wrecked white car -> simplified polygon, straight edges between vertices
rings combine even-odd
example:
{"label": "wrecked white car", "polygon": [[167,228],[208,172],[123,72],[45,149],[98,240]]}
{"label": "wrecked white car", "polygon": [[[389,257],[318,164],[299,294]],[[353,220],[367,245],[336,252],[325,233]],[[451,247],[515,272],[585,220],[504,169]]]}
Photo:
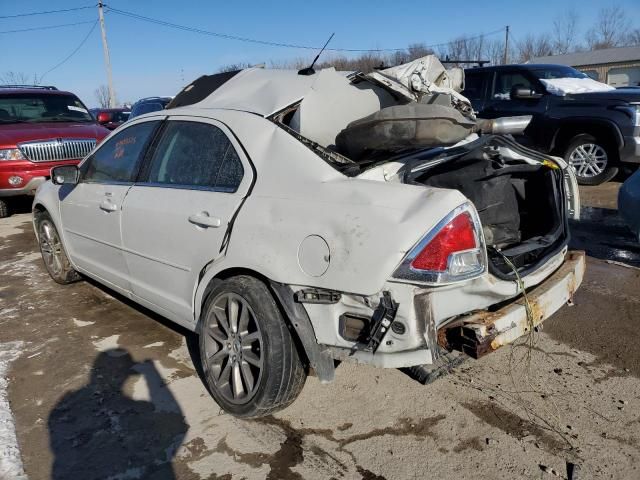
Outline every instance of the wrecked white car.
{"label": "wrecked white car", "polygon": [[501,132],[522,129],[527,120],[476,121],[466,99],[458,94],[462,81],[430,57],[408,65],[368,75],[348,75],[329,69],[310,74],[257,68],[203,77],[184,89],[165,110],[141,116],[117,129],[77,167],[58,166],[34,198],[34,224],[47,270],[56,281],[67,284],[84,274],[198,334],[204,379],[213,397],[224,410],[239,416],[260,416],[285,407],[297,397],[310,370],[324,382],[333,380],[335,360],[349,360],[391,368],[437,365],[446,351],[458,351],[477,358],[531,331],[571,299],[583,278],[584,253],[567,251],[569,217],[580,214],[576,179],[564,161],[523,148]]}

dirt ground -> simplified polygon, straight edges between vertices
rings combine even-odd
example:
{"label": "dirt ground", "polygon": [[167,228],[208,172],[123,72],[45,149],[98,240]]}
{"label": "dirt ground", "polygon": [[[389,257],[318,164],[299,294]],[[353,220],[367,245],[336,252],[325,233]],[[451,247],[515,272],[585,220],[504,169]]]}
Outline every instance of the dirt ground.
{"label": "dirt ground", "polygon": [[[523,343],[502,349],[478,361],[467,360],[450,375],[428,386],[419,385],[401,372],[343,363],[339,366],[334,384],[322,385],[311,376],[297,402],[281,413],[259,420],[240,420],[220,412],[195,373],[189,354],[189,333],[87,281],[61,287],[47,276],[36,246],[28,212],[0,220],[0,347],[21,345],[21,355],[11,364],[7,386],[24,468],[30,479],[283,479],[389,479],[410,478],[543,479],[640,478],[640,347],[637,340],[640,323],[640,269],[610,262],[634,263],[639,251],[618,225],[615,214],[616,183],[583,191],[584,204],[614,213],[573,225],[590,254],[586,278],[571,307],[566,307],[548,320],[531,349]],[[606,229],[614,229],[620,237],[612,247]]]}

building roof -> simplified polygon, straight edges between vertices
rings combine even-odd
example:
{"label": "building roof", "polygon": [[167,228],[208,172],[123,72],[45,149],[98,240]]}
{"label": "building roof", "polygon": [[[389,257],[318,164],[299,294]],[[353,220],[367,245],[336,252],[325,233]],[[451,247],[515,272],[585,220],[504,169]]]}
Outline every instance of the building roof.
{"label": "building roof", "polygon": [[581,52],[576,52],[562,55],[546,56],[531,59],[528,63],[538,63],[557,64],[571,66],[580,66],[593,65],[624,62],[640,61],[640,46],[628,46]]}

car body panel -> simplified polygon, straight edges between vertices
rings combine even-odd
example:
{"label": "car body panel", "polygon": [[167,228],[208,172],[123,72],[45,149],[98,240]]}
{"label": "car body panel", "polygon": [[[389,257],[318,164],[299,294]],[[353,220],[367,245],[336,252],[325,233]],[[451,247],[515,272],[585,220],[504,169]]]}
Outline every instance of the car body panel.
{"label": "car body panel", "polygon": [[[231,140],[243,163],[244,175],[237,192],[230,192],[175,186],[135,183],[129,191],[123,206],[121,227],[122,233],[122,247],[128,267],[132,293],[137,297],[145,299],[185,320],[193,321],[193,288],[198,282],[203,268],[209,263],[215,261],[224,255],[221,248],[231,221],[253,181],[252,169],[240,146],[224,125],[214,120],[194,119],[211,124],[223,130]],[[203,215],[219,219],[219,225],[215,227],[194,224],[188,218],[193,215]],[[168,121],[194,121],[190,116],[171,116]]]}
{"label": "car body panel", "polygon": [[[61,202],[61,218],[65,233],[65,245],[76,266],[87,272],[91,272],[96,276],[125,291],[130,291],[129,276],[127,267],[121,247],[122,240],[120,227],[122,206],[130,185],[121,185],[90,183],[80,183],[73,188],[61,190],[65,200]],[[104,209],[105,204],[114,210]]]}
{"label": "car body panel", "polygon": [[640,239],[640,170],[638,170],[627,179],[621,187],[618,194],[618,211],[626,224],[634,234],[639,241]]}

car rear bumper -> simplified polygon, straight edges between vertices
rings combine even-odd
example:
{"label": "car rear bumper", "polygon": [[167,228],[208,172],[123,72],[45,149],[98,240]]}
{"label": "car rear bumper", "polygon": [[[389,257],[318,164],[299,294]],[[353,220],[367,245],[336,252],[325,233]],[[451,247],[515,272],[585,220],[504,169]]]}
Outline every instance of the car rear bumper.
{"label": "car rear bumper", "polygon": [[570,251],[561,267],[547,279],[527,293],[531,314],[529,318],[523,296],[495,311],[484,310],[461,318],[440,328],[437,333],[438,343],[449,350],[459,350],[474,358],[478,358],[516,340],[538,326],[564,305],[570,301],[583,279],[585,268],[585,253],[581,251]]}

